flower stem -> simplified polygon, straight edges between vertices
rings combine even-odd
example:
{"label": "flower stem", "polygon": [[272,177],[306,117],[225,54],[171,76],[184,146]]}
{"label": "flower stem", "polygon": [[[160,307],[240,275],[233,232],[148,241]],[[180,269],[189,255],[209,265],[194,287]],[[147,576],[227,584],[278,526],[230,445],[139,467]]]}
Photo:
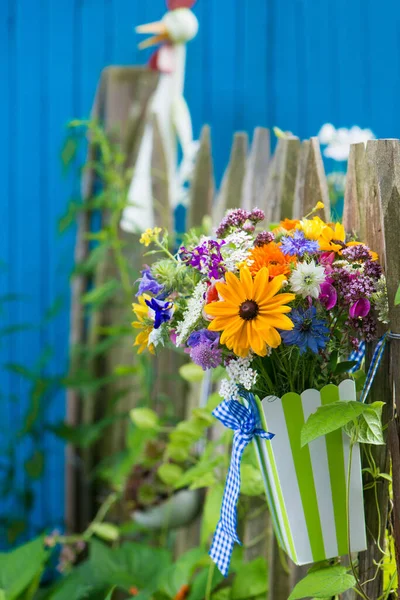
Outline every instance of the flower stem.
{"label": "flower stem", "polygon": [[213,578],[215,567],[215,563],[212,561],[209,568],[207,582],[206,592],[205,596],[205,600],[211,600],[212,586]]}

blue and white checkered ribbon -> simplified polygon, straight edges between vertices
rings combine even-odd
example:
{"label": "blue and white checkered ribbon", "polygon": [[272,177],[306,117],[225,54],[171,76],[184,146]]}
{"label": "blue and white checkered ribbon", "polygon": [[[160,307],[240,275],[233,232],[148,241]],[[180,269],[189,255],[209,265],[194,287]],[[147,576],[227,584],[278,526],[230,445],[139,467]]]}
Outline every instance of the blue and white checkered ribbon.
{"label": "blue and white checkered ribbon", "polygon": [[353,373],[361,369],[361,366],[365,356],[366,343],[363,340],[359,345],[358,349],[353,351],[350,355],[348,360],[352,362],[355,361],[356,364],[350,369],[349,368],[349,373]]}
{"label": "blue and white checkered ribbon", "polygon": [[361,394],[360,398],[360,402],[365,402],[369,392],[383,356],[386,343],[388,337],[392,337],[392,333],[388,332],[381,337],[378,342],[375,348],[368,371],[367,375]]}
{"label": "blue and white checkered ribbon", "polygon": [[245,448],[256,435],[266,440],[271,439],[274,435],[259,428],[259,415],[253,394],[246,394],[247,408],[235,400],[224,401],[213,411],[213,415],[225,426],[234,431],[231,461],[227,476],[220,516],[209,554],[223,575],[227,577],[233,548],[235,542],[241,543],[236,533],[237,519],[236,507],[240,491],[240,468],[242,456]]}

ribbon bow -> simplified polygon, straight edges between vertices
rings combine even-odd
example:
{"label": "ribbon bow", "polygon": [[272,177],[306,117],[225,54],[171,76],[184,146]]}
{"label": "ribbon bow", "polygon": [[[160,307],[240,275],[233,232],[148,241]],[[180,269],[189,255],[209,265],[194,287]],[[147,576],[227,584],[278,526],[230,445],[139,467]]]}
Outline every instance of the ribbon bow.
{"label": "ribbon bow", "polygon": [[259,428],[259,418],[257,406],[253,394],[247,394],[248,407],[244,406],[235,400],[224,401],[213,411],[213,415],[225,426],[234,431],[231,461],[227,476],[221,509],[220,517],[209,553],[219,570],[224,576],[228,574],[231,556],[235,542],[241,544],[236,532],[237,520],[236,507],[240,491],[240,465],[244,450],[254,437],[258,436],[264,439],[271,439],[274,435]]}

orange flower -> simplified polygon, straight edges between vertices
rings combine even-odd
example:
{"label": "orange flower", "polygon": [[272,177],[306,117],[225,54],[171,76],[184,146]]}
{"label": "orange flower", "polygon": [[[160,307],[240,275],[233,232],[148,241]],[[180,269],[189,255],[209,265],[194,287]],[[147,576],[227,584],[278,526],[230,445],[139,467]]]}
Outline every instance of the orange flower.
{"label": "orange flower", "polygon": [[139,595],[139,589],[135,586],[133,586],[129,588],[129,593],[131,596],[135,596]]}
{"label": "orange flower", "polygon": [[286,218],[280,222],[280,227],[288,231],[296,229],[296,228],[300,221],[296,219],[290,219]]}
{"label": "orange flower", "polygon": [[267,267],[269,271],[269,275],[271,279],[279,275],[287,275],[291,270],[291,265],[296,264],[296,257],[284,254],[275,242],[272,242],[268,244],[260,247],[255,247],[248,256],[248,260],[253,262],[248,266],[253,276],[260,271],[263,267]]}

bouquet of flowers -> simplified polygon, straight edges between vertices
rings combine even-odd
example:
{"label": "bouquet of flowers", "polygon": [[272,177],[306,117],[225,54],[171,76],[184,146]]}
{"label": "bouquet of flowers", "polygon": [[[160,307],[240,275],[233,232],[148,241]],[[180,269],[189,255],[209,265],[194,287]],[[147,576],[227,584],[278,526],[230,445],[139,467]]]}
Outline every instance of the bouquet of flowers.
{"label": "bouquet of flowers", "polygon": [[[139,302],[132,307],[137,319],[132,326],[141,330],[135,340],[139,353],[147,349],[154,354],[156,346],[172,344],[190,354],[192,361],[206,370],[224,366],[227,374],[221,385],[221,396],[226,399],[238,398],[242,388],[263,397],[269,394],[280,396],[289,391],[300,392],[309,387],[319,388],[328,382],[339,383],[348,370],[347,357],[365,341],[373,341],[377,335],[377,319],[387,323],[386,284],[377,255],[363,244],[348,237],[341,223],[325,223],[319,216],[311,215],[301,220],[285,220],[271,230],[259,230],[265,214],[259,208],[249,211],[238,209],[228,212],[213,236],[204,236],[190,230],[175,256],[168,250],[168,234],[159,228],[148,230],[142,235],[141,244],[155,247],[149,254],[161,252],[164,256],[142,271],[137,294]],[[338,367],[345,357],[345,368]],[[314,212],[323,207],[319,203]]]}
{"label": "bouquet of flowers", "polygon": [[[332,452],[343,458],[348,450],[340,430],[335,442],[327,436],[303,449],[300,443],[300,430],[307,416],[322,404],[339,400],[356,400],[354,383],[348,375],[359,366],[359,361],[348,360],[352,356],[359,357],[364,344],[377,338],[377,321],[387,322],[386,282],[375,252],[346,233],[341,223],[326,223],[318,215],[324,204],[318,203],[312,212],[301,220],[288,219],[263,229],[264,212],[256,208],[251,211],[236,209],[228,212],[213,235],[203,235],[197,230],[188,231],[175,255],[169,250],[168,234],[157,227],[142,234],[141,243],[152,248],[148,254],[161,253],[162,257],[145,268],[139,281],[138,302],[132,306],[137,319],[132,325],[140,330],[135,340],[138,350],[154,352],[158,346],[173,345],[189,354],[192,361],[205,370],[224,367],[226,376],[221,380],[220,393],[225,402],[217,417],[241,435],[246,444],[256,436],[259,457],[276,534],[283,548],[299,564],[335,556],[348,550],[345,540],[346,514],[339,520],[343,497],[336,506],[334,489],[338,487],[338,463],[332,464]],[[227,531],[235,520],[220,524],[211,554],[224,573],[228,569],[231,542]],[[356,513],[363,515],[361,469],[353,466],[351,486]],[[355,523],[352,549],[362,549],[365,543],[364,521]],[[320,513],[327,513],[328,504],[331,508],[331,533],[325,531]],[[241,421],[253,407],[258,415],[252,425],[242,426]],[[267,424],[277,436],[271,444],[265,430]],[[342,472],[345,490],[346,465]],[[356,528],[363,533],[358,540]]]}

